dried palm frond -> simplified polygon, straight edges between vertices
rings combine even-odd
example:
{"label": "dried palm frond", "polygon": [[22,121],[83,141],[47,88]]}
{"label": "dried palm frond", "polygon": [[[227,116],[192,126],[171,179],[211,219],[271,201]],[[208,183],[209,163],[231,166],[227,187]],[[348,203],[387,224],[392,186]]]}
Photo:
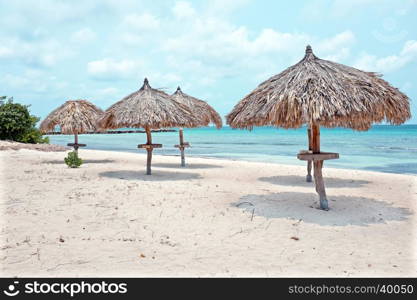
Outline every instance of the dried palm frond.
{"label": "dried palm frond", "polygon": [[305,56],[301,61],[262,83],[253,91],[242,99],[227,116],[227,122],[231,127],[251,129],[255,126],[263,126],[267,125],[286,128],[297,128],[304,124],[316,124],[326,127],[346,127],[358,130],[366,130],[370,128],[372,123],[386,121],[395,125],[403,123],[411,117],[409,98],[380,77],[378,73],[362,71],[358,69],[318,58],[313,53],[311,47],[307,46]]}
{"label": "dried palm frond", "polygon": [[157,89],[151,88],[147,79],[145,78],[143,86],[137,91],[127,96],[107,109],[98,122],[99,126],[104,129],[113,129],[125,127],[136,128],[145,128],[154,129],[170,127],[197,127],[199,122],[194,116],[186,105],[175,102],[167,93]]}
{"label": "dried palm frond", "polygon": [[53,111],[41,122],[40,127],[41,132],[46,133],[54,130],[55,126],[59,125],[63,134],[71,134],[84,133],[94,131],[96,131],[97,127],[96,120],[104,113],[101,109],[86,100],[69,100]]}
{"label": "dried palm frond", "polygon": [[194,116],[198,118],[199,122],[198,126],[206,126],[210,123],[214,123],[217,128],[222,128],[222,120],[219,114],[206,102],[191,96],[185,93],[178,87],[175,93],[171,96],[173,100],[189,107],[192,112]]}

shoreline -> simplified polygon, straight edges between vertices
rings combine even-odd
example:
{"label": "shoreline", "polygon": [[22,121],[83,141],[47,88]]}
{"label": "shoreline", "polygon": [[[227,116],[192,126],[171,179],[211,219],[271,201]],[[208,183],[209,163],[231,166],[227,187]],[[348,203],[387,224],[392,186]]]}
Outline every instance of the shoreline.
{"label": "shoreline", "polygon": [[[303,163],[297,164],[286,163],[276,162],[270,162],[253,160],[249,160],[234,158],[229,158],[210,156],[203,156],[188,154],[186,152],[186,162],[188,158],[202,159],[226,161],[237,162],[251,163],[258,164],[272,164],[276,166],[293,166],[298,168],[302,168],[306,169],[306,161],[300,161]],[[401,175],[417,177],[417,174],[411,173],[396,173],[368,170],[357,168],[347,168],[331,166],[326,166],[326,165],[322,168],[324,169],[347,170],[352,171],[352,170],[364,172],[369,173]],[[143,155],[144,159],[146,156],[146,152],[138,150],[138,152],[132,151],[105,150],[97,149],[83,149],[79,151],[81,159],[82,157],[81,151],[96,151],[114,153],[125,153]],[[176,157],[180,158],[180,154],[176,155],[158,154],[153,153],[153,162],[155,157],[161,156],[162,157]],[[295,160],[297,155],[294,155]],[[286,157],[285,155],[280,157]]]}
{"label": "shoreline", "polygon": [[[417,141],[414,137],[417,129],[414,125],[400,126],[391,126],[378,126],[366,132],[357,132],[341,128],[323,130],[323,141],[322,150],[340,153],[340,159],[327,161],[323,164],[334,168],[368,170],[399,174],[417,174]],[[301,149],[306,149],[307,137],[304,129],[280,130],[269,127],[256,128],[252,131],[233,129],[226,127],[220,131],[214,128],[195,128],[186,130],[184,134],[186,141],[190,142],[192,147],[186,150],[187,156],[221,159],[231,159],[237,161],[254,161],[293,165],[304,165],[295,158]],[[140,134],[122,134],[115,137],[107,135],[87,135],[81,139],[92,150],[103,150],[123,152],[137,152],[136,144],[143,142],[144,137]],[[161,133],[154,136],[154,140],[164,145],[161,150],[154,151],[154,153],[165,155],[176,155],[180,152],[172,146],[178,143],[178,134],[172,133]],[[67,141],[72,142],[72,137],[50,136],[51,143],[66,145]]]}
{"label": "shoreline", "polygon": [[[306,166],[306,162],[303,161],[299,163],[287,163],[270,161],[254,160],[241,159],[232,157],[230,158],[211,156],[207,156],[197,155],[191,154],[186,152],[186,160],[189,158],[195,158],[213,160],[220,160],[240,162],[257,163],[270,164],[277,165],[294,166],[299,167]],[[344,166],[339,167],[337,166],[329,166],[325,164],[324,168],[343,170],[355,170],[359,171],[380,173],[387,174],[393,174],[402,175],[413,176],[417,177],[417,173],[386,172],[373,170],[369,170],[355,167],[347,168]],[[87,149],[79,149],[79,154],[82,159],[82,151],[93,151],[121,153],[126,153],[144,155],[146,156],[146,152],[141,153],[140,149],[136,151],[134,150],[127,150]],[[65,150],[53,151],[55,150],[50,150],[50,152],[54,152],[71,151],[72,148],[55,144],[50,144],[48,145],[66,148]],[[153,156],[174,157],[178,157],[181,155],[171,154],[157,154],[153,153]],[[297,162],[296,154],[290,158]],[[286,158],[288,156],[276,155],[278,157]],[[1,151],[8,151],[6,150],[0,150]],[[12,149],[17,151],[18,149]]]}

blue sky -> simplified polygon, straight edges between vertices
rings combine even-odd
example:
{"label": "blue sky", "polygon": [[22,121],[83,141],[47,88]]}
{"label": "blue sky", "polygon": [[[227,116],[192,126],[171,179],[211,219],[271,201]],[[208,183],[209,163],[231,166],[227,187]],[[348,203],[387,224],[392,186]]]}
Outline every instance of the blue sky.
{"label": "blue sky", "polygon": [[303,58],[306,44],[311,44],[316,56],[371,71],[379,72],[392,84],[411,97],[413,118],[407,123],[417,123],[417,0],[356,0],[268,1],[256,0],[156,1],[120,0],[24,1],[0,0],[0,95],[14,96],[15,101],[31,105],[31,111],[42,118],[65,101],[71,99],[87,99],[104,109],[140,87],[146,75],[152,86],[172,93],[179,84],[184,92],[208,101],[224,117],[237,102],[260,83]]}

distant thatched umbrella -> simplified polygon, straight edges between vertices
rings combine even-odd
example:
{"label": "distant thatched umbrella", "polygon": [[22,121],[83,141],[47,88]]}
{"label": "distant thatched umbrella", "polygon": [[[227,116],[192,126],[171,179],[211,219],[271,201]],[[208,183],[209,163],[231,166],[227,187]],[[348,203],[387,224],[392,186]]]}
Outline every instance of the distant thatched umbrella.
{"label": "distant thatched umbrella", "polygon": [[306,123],[311,130],[311,152],[298,154],[298,159],[313,161],[316,190],[320,197],[320,207],[327,210],[328,206],[321,171],[324,159],[338,158],[338,153],[328,153],[320,152],[319,126],[330,127],[345,127],[357,130],[368,130],[374,122],[387,121],[395,125],[405,122],[410,116],[410,106],[408,97],[382,79],[377,73],[366,72],[340,64],[317,58],[313,53],[311,47],[307,46],[305,56],[301,61],[262,83],[253,91],[239,102],[227,117],[227,123],[236,128],[245,128],[250,129],[254,126],[274,126],[288,128],[297,128]]}
{"label": "distant thatched umbrella", "polygon": [[[218,129],[222,127],[222,120],[219,114],[206,102],[191,96],[185,93],[184,94],[179,86],[176,91],[172,96],[172,99],[177,102],[185,105],[190,108],[191,111],[198,120],[199,122],[198,127],[204,126],[208,126],[209,123],[214,123]],[[175,145],[181,150],[181,166],[184,167],[185,165],[185,160],[184,149],[190,146],[188,142],[184,142],[183,137],[183,130],[181,127],[179,130],[179,145]]]}
{"label": "distant thatched umbrella", "polygon": [[145,78],[143,86],[137,91],[127,96],[107,109],[102,117],[98,121],[100,128],[107,129],[113,129],[125,127],[144,128],[147,135],[147,144],[138,145],[138,148],[143,148],[147,150],[147,175],[151,175],[151,164],[153,148],[161,148],[162,144],[152,144],[151,129],[155,129],[167,127],[193,127],[197,125],[198,121],[192,114],[188,107],[172,100],[170,96],[163,91],[151,88],[147,79]]}
{"label": "distant thatched umbrella", "polygon": [[55,126],[60,125],[61,133],[66,134],[74,134],[74,142],[67,145],[72,146],[77,153],[79,147],[85,146],[85,144],[78,144],[78,134],[94,131],[97,129],[96,122],[99,116],[103,115],[103,111],[99,108],[86,100],[69,100],[53,111],[44,119],[40,125],[41,132],[46,133],[54,130]]}

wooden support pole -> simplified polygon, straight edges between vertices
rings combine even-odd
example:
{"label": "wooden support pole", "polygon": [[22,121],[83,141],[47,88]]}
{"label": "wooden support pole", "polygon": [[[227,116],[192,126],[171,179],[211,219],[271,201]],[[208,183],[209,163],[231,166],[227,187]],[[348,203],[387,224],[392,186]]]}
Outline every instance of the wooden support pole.
{"label": "wooden support pole", "polygon": [[[310,160],[308,160],[307,165],[307,172],[306,181],[308,182],[312,182],[312,177],[311,173],[312,167],[312,161]],[[312,148],[311,127],[309,124],[308,126],[307,132],[308,136],[308,144],[309,148],[308,148],[311,152]]]}
{"label": "wooden support pole", "polygon": [[179,131],[179,147],[181,154],[181,167],[185,167],[185,151],[183,133],[183,128],[180,128]]}
{"label": "wooden support pole", "polygon": [[[316,191],[319,195],[320,204],[320,208],[324,210],[328,210],[328,203],[322,174],[323,160],[318,160],[313,162],[314,168],[314,175]],[[318,124],[312,124],[312,149],[313,153],[320,153],[320,128]]]}
{"label": "wooden support pole", "polygon": [[319,125],[315,124],[313,124],[311,128],[312,138],[311,137],[312,142],[311,145],[313,153],[320,153],[320,129]]}
{"label": "wooden support pole", "polygon": [[319,161],[314,161],[314,175],[315,181],[316,191],[319,195],[320,204],[320,208],[324,210],[328,210],[329,209],[328,204],[323,177],[322,174],[323,161],[321,160]]}
{"label": "wooden support pole", "polygon": [[74,148],[74,150],[78,157],[78,134],[76,131],[74,134],[74,145],[75,143]]}
{"label": "wooden support pole", "polygon": [[[147,148],[146,147],[147,153],[147,166],[146,175],[151,175],[151,168],[152,154],[153,148],[151,147]],[[149,127],[146,127],[145,129],[147,137],[147,143],[148,145],[152,145],[152,140],[151,131]]]}

